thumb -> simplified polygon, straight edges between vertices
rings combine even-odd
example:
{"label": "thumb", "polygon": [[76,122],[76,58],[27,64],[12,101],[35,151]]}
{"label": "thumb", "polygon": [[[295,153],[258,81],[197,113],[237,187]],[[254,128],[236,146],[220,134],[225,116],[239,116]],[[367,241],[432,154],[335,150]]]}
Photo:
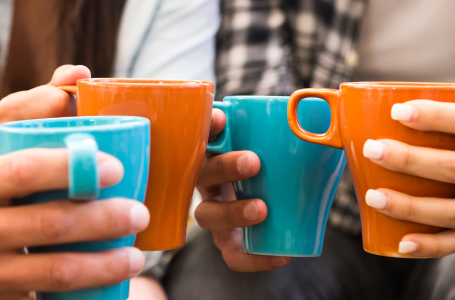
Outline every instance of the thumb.
{"label": "thumb", "polygon": [[47,85],[57,86],[75,84],[77,80],[87,78],[91,78],[91,72],[86,66],[80,65],[72,66],[74,65],[63,65],[56,69],[51,80]]}

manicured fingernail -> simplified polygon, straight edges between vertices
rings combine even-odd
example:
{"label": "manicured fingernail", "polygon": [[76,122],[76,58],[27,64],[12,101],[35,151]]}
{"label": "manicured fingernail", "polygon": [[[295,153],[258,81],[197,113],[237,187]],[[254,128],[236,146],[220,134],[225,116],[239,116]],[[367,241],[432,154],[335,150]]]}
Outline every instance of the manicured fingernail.
{"label": "manicured fingernail", "polygon": [[130,208],[130,212],[131,224],[133,232],[135,233],[146,228],[149,222],[150,216],[148,210],[144,205],[140,204],[135,204]]}
{"label": "manicured fingernail", "polygon": [[367,191],[366,196],[366,201],[367,205],[376,209],[384,209],[386,208],[388,204],[388,200],[386,196],[382,193],[371,189]]}
{"label": "manicured fingernail", "polygon": [[286,265],[287,262],[286,261],[285,257],[275,256],[271,258],[271,261],[273,265],[280,267]]}
{"label": "manicured fingernail", "polygon": [[392,119],[399,121],[403,121],[408,122],[414,121],[417,118],[418,110],[413,106],[405,104],[394,104],[391,111],[391,115]]}
{"label": "manicured fingernail", "polygon": [[237,167],[239,172],[244,175],[249,175],[251,170],[251,162],[248,154],[245,154],[238,158],[237,163]]}
{"label": "manicured fingernail", "polygon": [[119,161],[115,159],[109,159],[99,164],[99,169],[100,183],[104,186],[112,185],[118,183],[122,178],[124,173],[124,169],[122,163]]}
{"label": "manicured fingernail", "polygon": [[383,157],[385,145],[380,142],[373,140],[370,139],[365,142],[363,150],[363,153],[366,158],[374,159],[375,160],[379,160]]}
{"label": "manicured fingernail", "polygon": [[410,241],[406,241],[404,242],[400,242],[399,245],[399,253],[401,253],[406,254],[416,252],[418,248],[418,244]]}
{"label": "manicured fingernail", "polygon": [[130,264],[130,275],[131,277],[139,273],[143,267],[145,261],[145,257],[144,256],[140,250],[136,248],[131,247],[129,248],[125,248],[125,250],[129,258]]}
{"label": "manicured fingernail", "polygon": [[244,214],[246,218],[253,221],[257,220],[257,207],[255,201],[250,201],[250,203],[248,203],[244,210]]}

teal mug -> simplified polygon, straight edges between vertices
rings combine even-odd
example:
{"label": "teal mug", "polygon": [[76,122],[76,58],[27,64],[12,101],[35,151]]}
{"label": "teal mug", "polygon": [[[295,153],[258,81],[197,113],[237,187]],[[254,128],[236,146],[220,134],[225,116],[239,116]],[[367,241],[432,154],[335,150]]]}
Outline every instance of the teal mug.
{"label": "teal mug", "polygon": [[[100,200],[115,197],[120,197],[144,201],[148,176],[150,137],[150,123],[148,119],[137,117],[97,117],[41,119],[13,122],[0,125],[0,155],[28,148],[68,148],[69,178],[69,189],[42,192],[18,199],[13,199],[13,205],[26,205],[64,199],[71,199],[75,201]],[[39,292],[39,298],[45,300],[94,300],[98,299],[121,300],[127,299],[129,294],[129,280],[112,286],[95,288],[64,292]],[[35,247],[28,248],[28,253],[75,252],[99,252],[121,247],[133,247],[135,236],[131,235],[123,238],[101,241],[76,243]],[[121,161],[124,167],[125,175],[121,182],[116,185],[100,190],[99,186],[97,150],[99,150],[114,156]]]}
{"label": "teal mug", "polygon": [[[222,110],[226,116],[226,127],[213,143],[208,143],[207,152],[217,154],[233,151],[249,150],[257,154],[261,163],[260,172],[254,177],[233,183],[237,199],[261,199],[267,204],[268,214],[264,222],[243,229],[243,251],[254,254],[288,256],[317,256],[321,254],[326,223],[330,207],[345,165],[344,151],[305,142],[294,135],[289,127],[287,115],[287,108],[289,97],[265,96],[233,96],[224,98],[223,102],[214,102],[214,107]],[[331,116],[329,107],[325,101],[315,98],[307,98],[300,103],[298,114],[300,122],[308,131],[316,133],[326,132],[330,125]]]}

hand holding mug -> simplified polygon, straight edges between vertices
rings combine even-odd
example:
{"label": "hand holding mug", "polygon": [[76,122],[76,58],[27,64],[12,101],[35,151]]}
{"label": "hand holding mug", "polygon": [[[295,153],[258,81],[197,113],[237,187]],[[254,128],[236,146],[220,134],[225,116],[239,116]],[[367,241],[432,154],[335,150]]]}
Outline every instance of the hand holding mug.
{"label": "hand holding mug", "polygon": [[[195,217],[202,228],[212,230],[215,244],[222,253],[224,260],[231,269],[241,272],[249,272],[269,270],[284,266],[290,262],[290,258],[284,257],[254,255],[242,252],[240,228],[249,226],[263,222],[267,216],[267,208],[262,200],[258,199],[232,201],[236,199],[232,186],[232,182],[254,177],[260,171],[260,162],[258,156],[250,151],[236,151],[214,156],[206,154],[197,184],[197,188],[201,193],[203,201],[196,210]],[[210,135],[210,141],[221,133],[226,123],[226,117],[220,109],[213,109],[211,122]]]}
{"label": "hand holding mug", "polygon": [[[62,253],[27,255],[22,255],[22,248],[26,246],[38,246],[83,241],[101,240],[120,237],[141,231],[147,226],[149,217],[147,209],[136,201],[124,199],[112,199],[104,201],[82,202],[61,201],[18,207],[10,207],[10,199],[21,197],[42,191],[68,188],[68,157],[66,149],[38,149],[34,148],[15,152],[0,157],[0,241],[0,268],[3,272],[0,276],[0,298],[4,295],[20,295],[27,291],[40,290],[59,291],[114,284],[127,279],[140,271],[145,259],[139,250],[132,248],[124,248],[101,253]],[[121,162],[106,153],[99,152],[100,188],[113,185],[120,181],[123,175],[123,168]]]}
{"label": "hand holding mug", "polygon": [[27,91],[16,92],[7,96],[0,101],[0,123],[32,119],[64,117],[76,115],[76,107],[72,96],[56,87],[61,85],[74,84],[78,79],[91,78],[90,70],[84,66],[64,65],[56,69],[51,80],[48,84],[37,87]]}
{"label": "hand holding mug", "polygon": [[[417,257],[441,257],[455,253],[455,199],[449,199],[425,197],[416,197],[389,189],[370,189],[366,194],[366,202],[369,206],[386,215],[396,219],[431,225],[451,229],[433,234],[422,234],[416,233],[405,235],[399,245],[399,251]],[[368,140],[364,146],[364,155],[377,165],[393,171],[403,173],[447,183],[455,183],[455,151],[412,146],[398,141],[386,139]],[[399,104],[395,104],[392,108],[391,115],[392,119],[399,121],[405,126],[418,130],[455,134],[455,103],[444,103],[426,100],[416,100]]]}

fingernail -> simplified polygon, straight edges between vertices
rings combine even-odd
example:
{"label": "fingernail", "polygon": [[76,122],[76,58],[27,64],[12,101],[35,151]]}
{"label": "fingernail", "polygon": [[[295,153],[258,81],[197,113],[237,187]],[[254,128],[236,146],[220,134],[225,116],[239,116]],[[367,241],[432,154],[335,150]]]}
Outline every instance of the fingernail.
{"label": "fingernail", "polygon": [[371,189],[367,191],[366,196],[366,201],[367,205],[376,209],[384,209],[386,208],[388,204],[388,200],[386,196],[382,193]]}
{"label": "fingernail", "polygon": [[251,162],[248,154],[245,154],[238,158],[237,163],[237,167],[239,172],[244,175],[248,175],[250,174],[251,166]]}
{"label": "fingernail", "polygon": [[286,263],[286,259],[285,257],[275,256],[271,258],[271,261],[273,265],[280,267],[286,265],[287,261]]}
{"label": "fingernail", "polygon": [[124,169],[122,163],[119,161],[115,159],[109,159],[99,164],[99,169],[100,183],[103,185],[112,185],[118,183],[122,178],[124,173]]}
{"label": "fingernail", "polygon": [[131,224],[133,232],[135,233],[146,228],[149,222],[150,216],[148,210],[144,205],[140,204],[135,204],[130,208],[130,212]]}
{"label": "fingernail", "polygon": [[246,218],[253,221],[257,220],[257,207],[254,200],[252,201],[249,202],[251,203],[248,203],[244,210],[244,214]]}
{"label": "fingernail", "polygon": [[406,254],[416,252],[418,248],[418,244],[410,241],[406,241],[404,242],[400,242],[399,245],[399,253],[401,253]]}
{"label": "fingernail", "polygon": [[365,142],[363,150],[364,157],[372,159],[379,160],[383,157],[384,150],[384,146],[385,145],[380,142],[373,140],[370,139]]}
{"label": "fingernail", "polygon": [[403,121],[408,122],[414,121],[417,118],[418,110],[413,106],[405,104],[394,104],[391,111],[391,115],[392,119],[399,121]]}
{"label": "fingernail", "polygon": [[131,247],[129,248],[125,248],[125,250],[129,258],[130,264],[130,277],[131,277],[139,273],[143,267],[145,261],[145,257],[144,256],[140,250],[136,248]]}

